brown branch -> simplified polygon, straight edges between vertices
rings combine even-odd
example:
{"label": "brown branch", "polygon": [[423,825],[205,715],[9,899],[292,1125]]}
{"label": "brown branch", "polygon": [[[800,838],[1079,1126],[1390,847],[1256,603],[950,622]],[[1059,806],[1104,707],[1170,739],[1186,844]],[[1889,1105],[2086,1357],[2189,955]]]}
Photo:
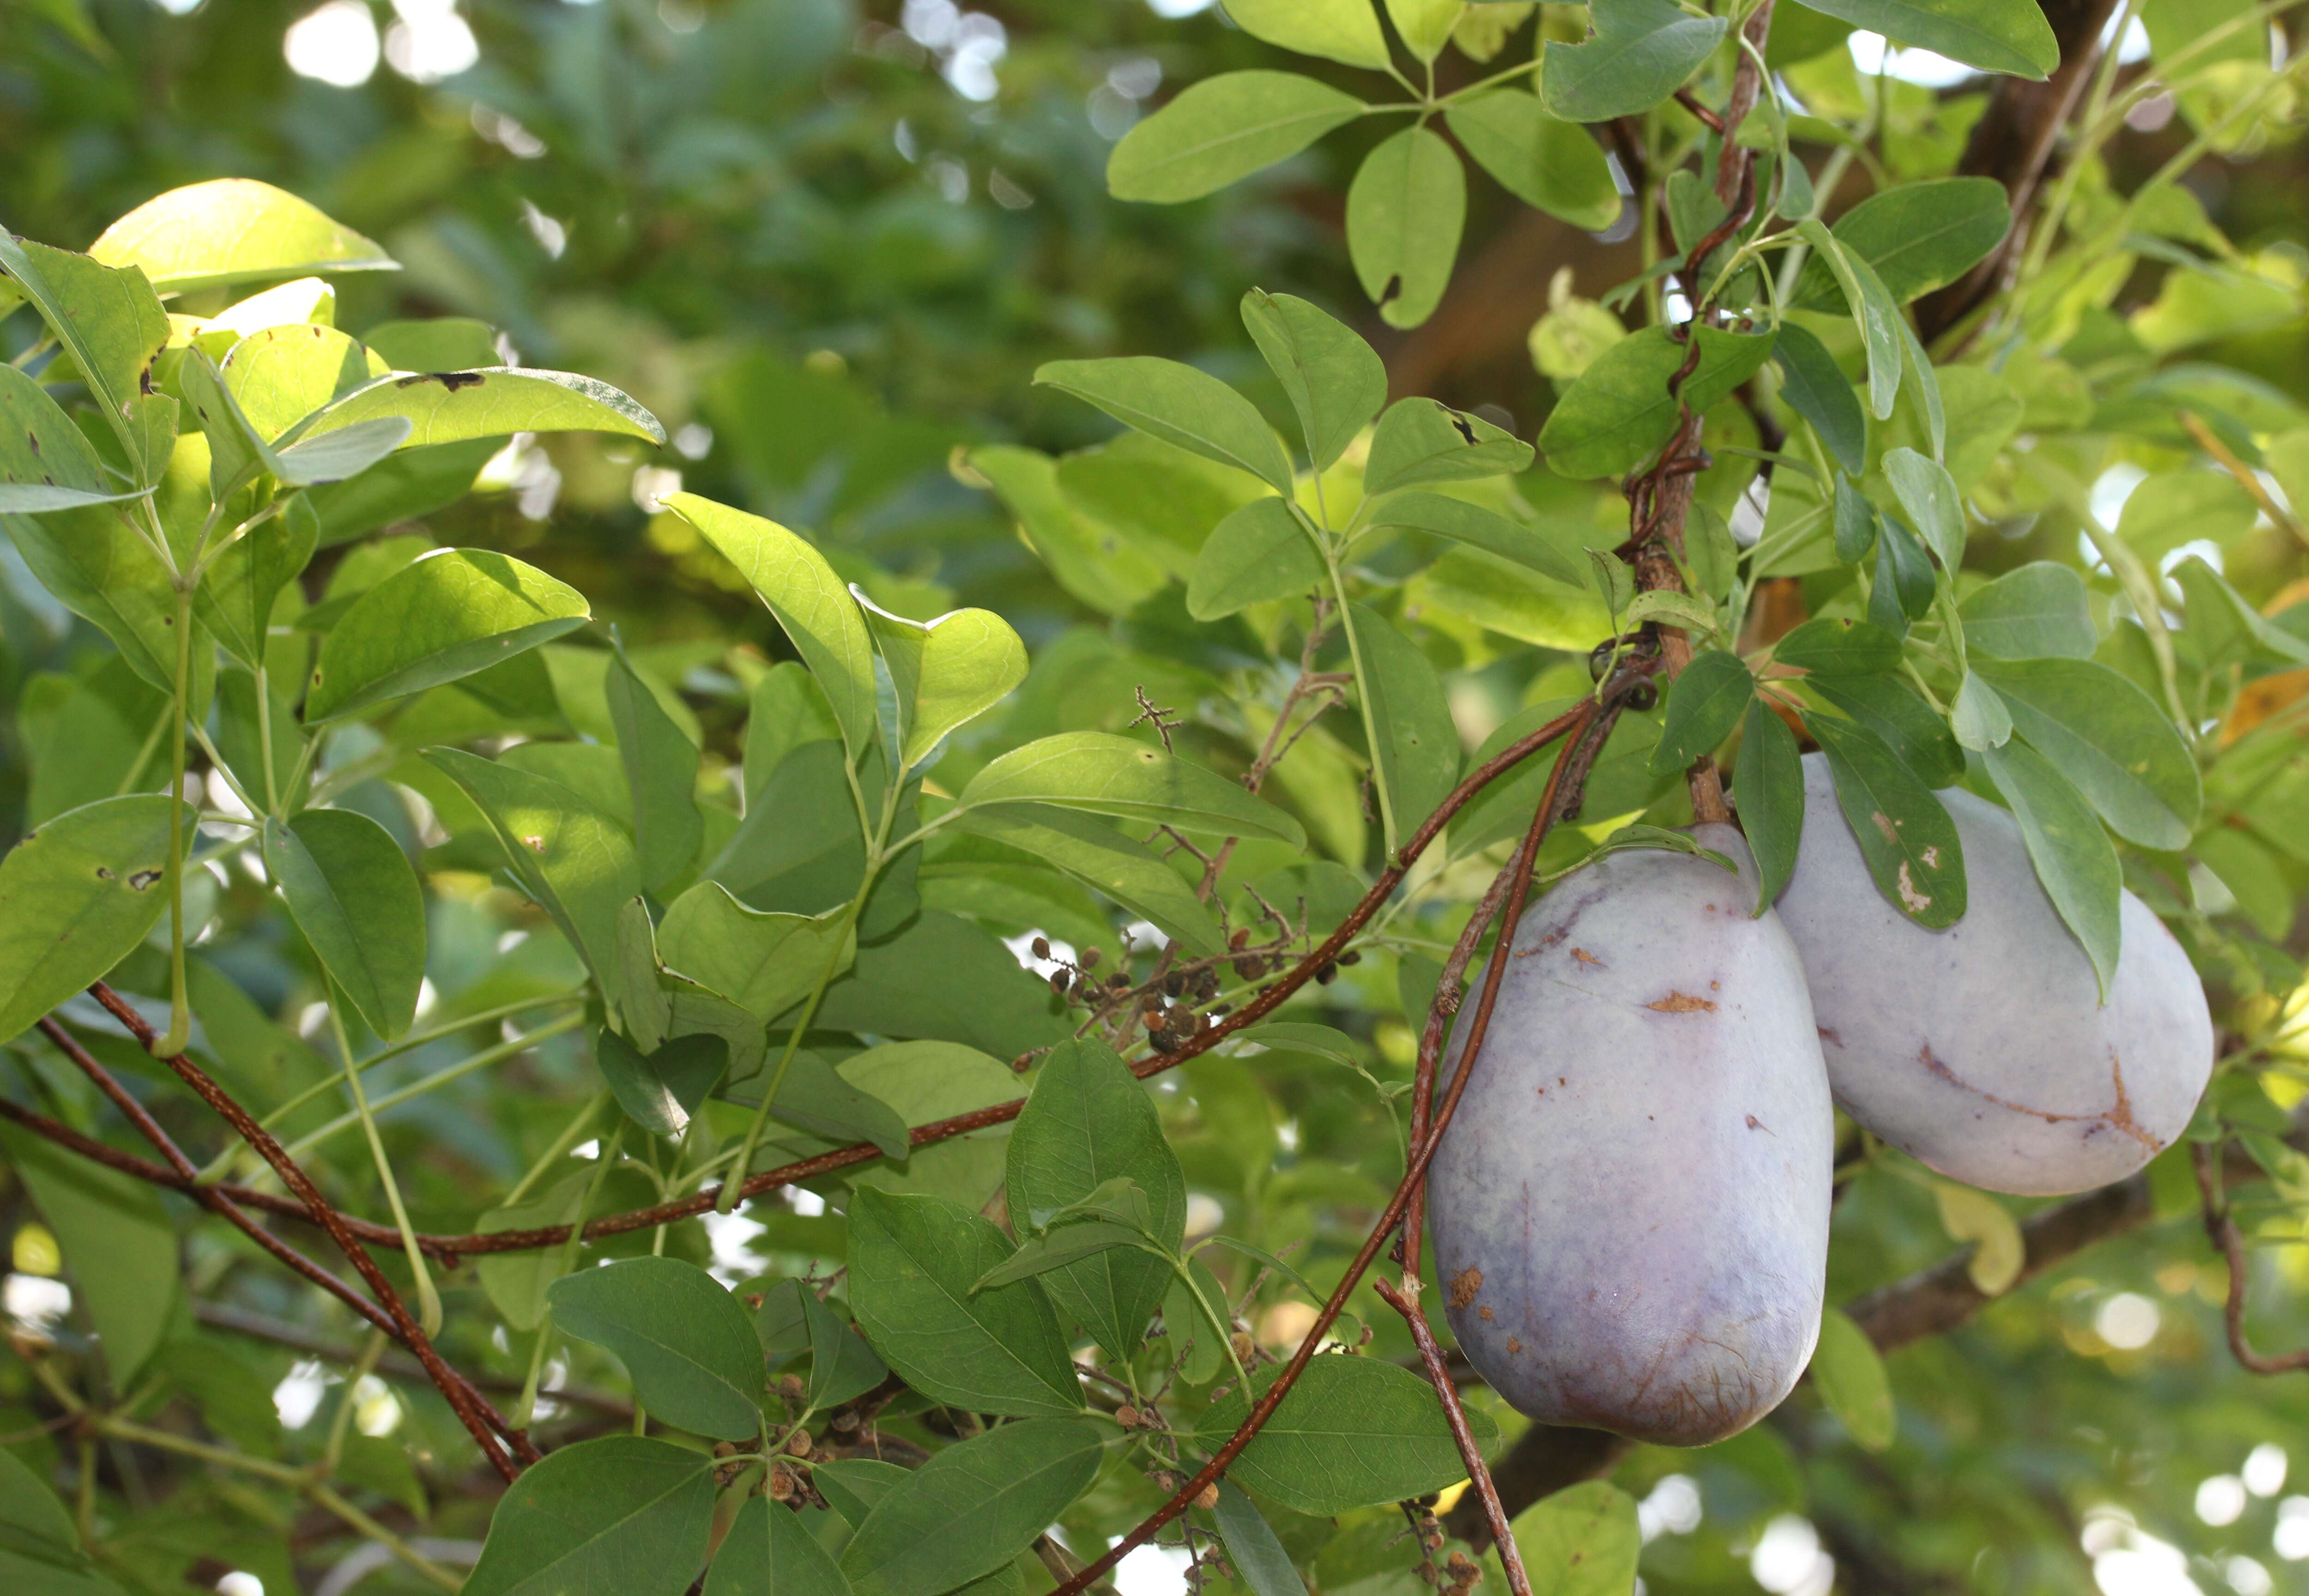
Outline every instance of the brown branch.
{"label": "brown branch", "polygon": [[2192,1166],[2201,1196],[2204,1222],[2209,1237],[2226,1259],[2228,1280],[2223,1314],[2227,1343],[2236,1362],[2252,1374],[2270,1375],[2309,1370],[2309,1346],[2285,1354],[2262,1354],[2252,1347],[2244,1324],[2249,1283],[2249,1259],[2245,1241],[2221,1190],[2219,1155],[2205,1143],[2192,1146]]}
{"label": "brown branch", "polygon": [[[1435,1116],[1434,1130],[1413,1152],[1404,1176],[1385,1210],[1283,1370],[1253,1403],[1238,1429],[1166,1503],[1073,1578],[1058,1587],[1051,1596],[1075,1596],[1176,1518],[1219,1478],[1274,1413],[1308,1364],[1387,1238],[1402,1221],[1413,1195],[1420,1187],[1472,1074],[1506,962],[1495,958],[1487,977],[1483,996],[1471,1021],[1465,1066],[1457,1072]],[[1654,661],[1627,660],[1595,699],[1583,703],[1554,725],[1558,730],[1573,729],[1573,742],[1557,761],[1514,867],[1518,880],[1506,902],[1499,945],[1510,945],[1527,896],[1531,870],[1539,845],[1570,793],[1577,793],[1603,739],[1588,734],[1600,724],[1606,732],[1628,697],[1648,683]],[[1423,823],[1388,874],[1399,876],[1414,845],[1424,847],[1449,816],[1440,809]],[[1342,946],[1351,927],[1343,927],[1331,941]],[[1377,904],[1369,898],[1358,912],[1366,916]]]}
{"label": "brown branch", "polygon": [[[536,1461],[539,1455],[524,1436],[506,1425],[488,1402],[445,1363],[387,1277],[305,1172],[287,1153],[278,1140],[181,1051],[162,1060],[261,1155],[336,1243],[394,1321],[400,1339],[409,1346],[479,1445],[484,1455],[508,1482],[518,1477],[519,1464],[499,1447],[497,1436],[502,1433],[523,1462]],[[91,994],[149,1049],[158,1036],[137,1011],[100,981],[91,987]]]}
{"label": "brown branch", "polygon": [[1494,1481],[1468,1423],[1463,1402],[1415,1295],[1400,1292],[1382,1279],[1373,1281],[1373,1291],[1405,1318],[1431,1384],[1436,1390],[1471,1486],[1500,1555],[1510,1589],[1518,1596],[1530,1596],[1531,1586]]}
{"label": "brown branch", "polygon": [[397,1336],[399,1329],[386,1313],[316,1263],[272,1235],[219,1188],[199,1185],[195,1168],[149,1112],[51,1015],[39,1021],[39,1027],[98,1087],[169,1161],[169,1169],[186,1193],[246,1234],[263,1248],[300,1275],[340,1298],[378,1329]]}

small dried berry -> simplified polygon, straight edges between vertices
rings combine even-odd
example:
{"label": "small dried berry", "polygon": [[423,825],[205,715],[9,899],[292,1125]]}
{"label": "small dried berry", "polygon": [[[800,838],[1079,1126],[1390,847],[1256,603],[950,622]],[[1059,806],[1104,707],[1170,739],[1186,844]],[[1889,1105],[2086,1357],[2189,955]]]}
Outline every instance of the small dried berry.
{"label": "small dried berry", "polygon": [[1206,1511],[1215,1510],[1219,1504],[1219,1494],[1215,1481],[1205,1486],[1196,1499],[1195,1505]]}
{"label": "small dried berry", "polygon": [[1047,961],[1051,955],[1051,945],[1045,937],[1038,935],[1032,939],[1031,947],[1033,956],[1038,960]]}
{"label": "small dried berry", "polygon": [[1138,1428],[1142,1421],[1142,1416],[1138,1409],[1129,1404],[1125,1404],[1118,1409],[1114,1415],[1117,1423],[1126,1428]]}
{"label": "small dried berry", "polygon": [[1339,955],[1337,962],[1339,964],[1352,966],[1360,962],[1362,955],[1359,951],[1351,950]]}
{"label": "small dried berry", "polygon": [[1336,962],[1327,962],[1317,971],[1315,978],[1319,985],[1328,986],[1337,978],[1337,966]]}
{"label": "small dried berry", "polygon": [[1090,946],[1084,949],[1078,958],[1078,967],[1086,971],[1095,969],[1103,958],[1101,950],[1095,946]]}
{"label": "small dried berry", "polygon": [[782,1465],[774,1465],[770,1471],[767,1488],[768,1494],[773,1500],[783,1503],[791,1500],[796,1493],[797,1486],[794,1476]]}
{"label": "small dried berry", "polygon": [[1228,945],[1231,951],[1239,951],[1248,945],[1250,934],[1248,927],[1236,929],[1231,936]]}

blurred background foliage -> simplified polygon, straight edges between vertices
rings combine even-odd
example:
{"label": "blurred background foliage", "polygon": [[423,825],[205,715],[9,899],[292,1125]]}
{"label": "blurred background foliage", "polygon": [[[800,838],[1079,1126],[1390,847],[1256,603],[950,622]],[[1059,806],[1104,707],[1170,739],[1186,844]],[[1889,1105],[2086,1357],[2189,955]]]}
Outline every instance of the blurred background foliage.
{"label": "blurred background foliage", "polygon": [[[339,280],[341,325],[443,314],[486,319],[526,362],[592,373],[630,392],[667,423],[668,450],[576,434],[507,451],[481,493],[428,522],[437,541],[513,550],[573,583],[690,693],[710,735],[729,739],[745,703],[735,638],[774,658],[773,624],[709,549],[643,504],[680,484],[805,529],[881,603],[912,616],[983,604],[1017,625],[1039,660],[1005,737],[1129,720],[1133,684],[1190,705],[1236,660],[1135,591],[1127,563],[1095,547],[1063,584],[954,456],[987,442],[1077,450],[1106,436],[1093,412],[1028,384],[1046,358],[1155,353],[1203,364],[1283,413],[1235,315],[1249,286],[1301,293],[1353,322],[1388,358],[1396,393],[1429,393],[1532,436],[1554,396],[1525,347],[1559,267],[1590,297],[1638,269],[1627,228],[1584,235],[1476,184],[1457,278],[1436,317],[1408,334],[1382,326],[1357,291],[1339,234],[1345,177],[1381,130],[1354,130],[1211,200],[1161,208],[1111,201],[1102,171],[1113,141],[1176,85],[1245,65],[1303,67],[1186,0],[697,0],[301,1],[9,0],[0,6],[0,220],[16,232],[74,247],[156,192],[219,175],[256,177],[294,191],[385,245],[403,272]],[[1806,1388],[1766,1426],[1699,1454],[1639,1449],[1616,1477],[1645,1502],[1645,1585],[1654,1592],[2059,1592],[2309,1591],[2309,1378],[2253,1379],[2220,1346],[2221,1270],[2198,1229],[2184,1168],[2158,1165],[2158,1221],[1891,1360],[1901,1436],[1881,1456],[1860,1453]],[[1262,1246],[1314,1240],[1310,1277],[1332,1280],[1398,1165],[1388,1121],[1330,1065],[1276,1053],[1248,1070],[1206,1060],[1163,1090],[1189,1182]],[[2187,174],[2186,186],[2242,253],[2309,275],[2309,163],[2299,144],[2255,130]],[[1493,628],[1478,593],[1455,616],[1442,583],[1426,636],[1469,746],[1579,662]],[[1839,1204],[1829,1298],[1838,1302],[1947,1256],[1950,1245],[1929,1189],[1873,1170]],[[34,672],[69,670],[88,639],[11,563],[0,582],[0,833],[18,831],[28,766],[13,710]],[[212,1340],[170,1369],[220,1426],[312,1413],[321,1376],[290,1349]],[[520,1168],[456,1095],[437,1092],[398,1123],[423,1154],[415,1209],[462,1213],[461,1169]],[[2309,337],[2296,293],[2252,327],[2198,340],[2166,301],[2168,347],[2245,370],[2309,406]],[[1979,83],[1889,85],[1887,157],[1944,171],[1978,110]],[[276,1592],[295,1527],[235,1524],[207,1499],[151,1514],[154,1544],[215,1543],[195,1577],[255,1568]],[[1323,989],[1325,1017],[1371,1041],[1384,1078],[1407,1075],[1394,960],[1377,960]],[[1376,1512],[1343,1526],[1315,1567],[1339,1593],[1414,1589],[1399,1520]],[[2309,573],[2300,548],[2263,520],[2229,543],[2227,577],[2262,604]],[[399,1385],[360,1425],[410,1439],[415,1459],[462,1458],[453,1422],[422,1388]],[[2108,149],[2109,186],[2126,193],[2192,136],[2170,105],[2140,116]],[[2266,1341],[2309,1330],[2309,1247],[2271,1249],[2257,1327]],[[486,960],[503,927],[484,901],[434,906],[437,961]],[[2077,524],[2053,507],[1975,563],[2075,557]],[[252,1005],[245,1016],[281,1088],[320,1078],[321,1059]],[[233,974],[277,1011],[299,987],[292,953],[239,946]],[[563,1037],[524,1065],[557,1098],[585,1090],[583,1056]],[[440,993],[471,1008],[575,972],[499,963],[486,994]],[[477,1535],[487,1511],[438,1482],[428,1533]],[[816,1218],[751,1239],[753,1262],[809,1256]],[[1180,1577],[1157,1554],[1126,1566],[1125,1596],[1159,1596]],[[2117,308],[2158,306],[2165,268],[2142,254]],[[38,1235],[17,1232],[14,1279],[47,1275]],[[1350,814],[1326,841],[1359,863],[1362,839]],[[1287,1345],[1304,1321],[1279,1307],[1258,1333]],[[1558,508],[1566,487],[1540,470],[1526,495]],[[22,1369],[0,1376],[0,1432],[20,1392]],[[377,1491],[429,1496],[380,1462]],[[1158,518],[1166,506],[1125,496],[1110,513]],[[476,1365],[518,1374],[518,1359],[473,1347]],[[523,1109],[490,1099],[517,1150]],[[2290,904],[2309,885],[2287,857]],[[1455,50],[1442,81],[1478,69]]]}

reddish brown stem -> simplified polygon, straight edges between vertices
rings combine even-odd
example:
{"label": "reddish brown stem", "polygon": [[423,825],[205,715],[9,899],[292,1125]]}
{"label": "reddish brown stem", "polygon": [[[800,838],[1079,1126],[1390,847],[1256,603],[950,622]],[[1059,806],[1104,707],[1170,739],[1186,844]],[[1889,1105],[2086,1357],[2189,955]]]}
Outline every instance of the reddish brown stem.
{"label": "reddish brown stem", "polygon": [[[1402,1221],[1414,1192],[1419,1189],[1469,1080],[1505,962],[1495,959],[1471,1026],[1465,1066],[1457,1074],[1435,1116],[1434,1127],[1425,1141],[1414,1147],[1408,1167],[1392,1198],[1287,1364],[1268,1388],[1253,1402],[1243,1422],[1206,1464],[1154,1514],[1051,1594],[1076,1596],[1186,1510],[1226,1469],[1258,1434],[1295,1384],[1386,1240]],[[1585,702],[1565,719],[1576,729],[1573,745],[1557,763],[1517,858],[1518,879],[1506,902],[1500,945],[1510,945],[1528,893],[1532,863],[1558,809],[1567,774],[1578,772],[1571,787],[1575,791],[1601,742],[1586,735],[1594,724],[1616,718],[1621,699],[1650,675],[1648,662],[1613,678],[1598,701]],[[1440,828],[1440,813],[1422,826],[1413,841],[1421,842]]]}
{"label": "reddish brown stem", "polygon": [[1478,1497],[1513,1595],[1531,1596],[1531,1586],[1494,1483],[1468,1423],[1463,1403],[1436,1341],[1419,1307],[1416,1296],[1397,1290],[1382,1279],[1374,1281],[1373,1290],[1405,1318],[1442,1408],[1469,1477],[1471,1489]]}
{"label": "reddish brown stem", "polygon": [[[501,1432],[524,1462],[536,1461],[539,1455],[524,1436],[506,1425],[489,1404],[445,1363],[383,1271],[307,1175],[273,1136],[188,1057],[179,1052],[162,1060],[251,1146],[255,1149],[346,1255],[397,1326],[400,1339],[411,1349],[471,1435],[488,1460],[509,1483],[519,1476],[520,1465],[499,1446],[497,1436]],[[140,1014],[101,981],[90,990],[148,1049],[157,1036]]]}
{"label": "reddish brown stem", "polygon": [[2192,1147],[2194,1173],[2201,1195],[2205,1226],[2210,1238],[2224,1255],[2228,1275],[2224,1316],[2227,1340],[2235,1361],[2250,1373],[2273,1375],[2309,1370],[2309,1347],[2274,1356],[2259,1352],[2251,1344],[2244,1324],[2247,1303],[2250,1260],[2245,1241],[2222,1194],[2218,1178],[2219,1155],[2212,1147],[2201,1142]]}
{"label": "reddish brown stem", "polygon": [[184,1191],[239,1229],[271,1255],[309,1281],[333,1294],[379,1329],[397,1337],[399,1329],[386,1313],[323,1267],[268,1232],[220,1189],[197,1184],[195,1168],[149,1112],[53,1017],[42,1017],[39,1028],[99,1088],[147,1141],[163,1154]]}

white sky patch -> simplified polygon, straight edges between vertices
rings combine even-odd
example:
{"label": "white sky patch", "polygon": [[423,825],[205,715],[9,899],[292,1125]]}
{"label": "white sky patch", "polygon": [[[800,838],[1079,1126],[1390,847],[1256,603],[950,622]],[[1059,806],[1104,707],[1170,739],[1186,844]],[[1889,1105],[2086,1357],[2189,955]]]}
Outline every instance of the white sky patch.
{"label": "white sky patch", "polygon": [[1699,1486],[1689,1475],[1671,1474],[1661,1479],[1638,1506],[1639,1529],[1643,1540],[1647,1543],[1663,1533],[1683,1535],[1697,1530],[1704,1516]]}
{"label": "white sky patch", "polygon": [[335,1380],[317,1360],[299,1360],[274,1388],[272,1397],[279,1418],[285,1429],[301,1429],[316,1413],[327,1386]]}
{"label": "white sky patch", "polygon": [[2272,1549],[2279,1558],[2288,1561],[2309,1560],[2309,1497],[2295,1496],[2286,1498],[2279,1506],[2277,1522],[2272,1539]]}
{"label": "white sky patch", "polygon": [[331,0],[289,26],[283,38],[283,53],[289,65],[297,74],[340,88],[357,88],[373,76],[380,59],[380,39],[368,6],[360,0]]}
{"label": "white sky patch", "polygon": [[2248,1502],[2248,1496],[2243,1480],[2235,1475],[2224,1474],[2208,1478],[2200,1483],[2194,1495],[2194,1511],[2201,1521],[2212,1527],[2222,1527],[2234,1523],[2243,1515]]}
{"label": "white sky patch", "polygon": [[2154,1300],[2134,1292],[2120,1292],[2101,1304],[2095,1315],[2094,1330],[2110,1346],[2122,1350],[2136,1350],[2146,1347],[2155,1339],[2161,1323],[2161,1313]]}
{"label": "white sky patch", "polygon": [[1816,1529],[1810,1522],[1795,1514],[1783,1514],[1769,1522],[1750,1555],[1750,1571],[1758,1583],[1775,1596],[1828,1596],[1834,1583],[1835,1562],[1821,1548]]}
{"label": "white sky patch", "polygon": [[1211,8],[1215,0],[1147,0],[1150,10],[1159,16],[1168,19],[1178,19],[1196,15]]}
{"label": "white sky patch", "polygon": [[2241,1469],[2242,1479],[2248,1491],[2259,1497],[2275,1497],[2284,1485],[2288,1472],[2288,1457],[2284,1448],[2273,1443],[2264,1443],[2253,1448]]}
{"label": "white sky patch", "polygon": [[1186,1574],[1193,1557],[1186,1549],[1146,1544],[1135,1549],[1117,1564],[1111,1576],[1120,1596],[1183,1596],[1188,1588]]}
{"label": "white sky patch", "polygon": [[766,1227],[737,1212],[723,1214],[710,1212],[702,1216],[712,1251],[710,1272],[726,1288],[763,1272],[765,1260],[751,1249],[751,1242],[766,1232]]}
{"label": "white sky patch", "polygon": [[69,1313],[73,1299],[69,1287],[61,1280],[19,1272],[9,1274],[0,1289],[0,1306],[11,1321],[27,1330],[46,1333]]}
{"label": "white sky patch", "polygon": [[385,59],[400,74],[419,83],[436,83],[469,69],[479,61],[479,45],[469,25],[454,10],[454,0],[393,0],[398,20],[387,30],[384,43]]}

